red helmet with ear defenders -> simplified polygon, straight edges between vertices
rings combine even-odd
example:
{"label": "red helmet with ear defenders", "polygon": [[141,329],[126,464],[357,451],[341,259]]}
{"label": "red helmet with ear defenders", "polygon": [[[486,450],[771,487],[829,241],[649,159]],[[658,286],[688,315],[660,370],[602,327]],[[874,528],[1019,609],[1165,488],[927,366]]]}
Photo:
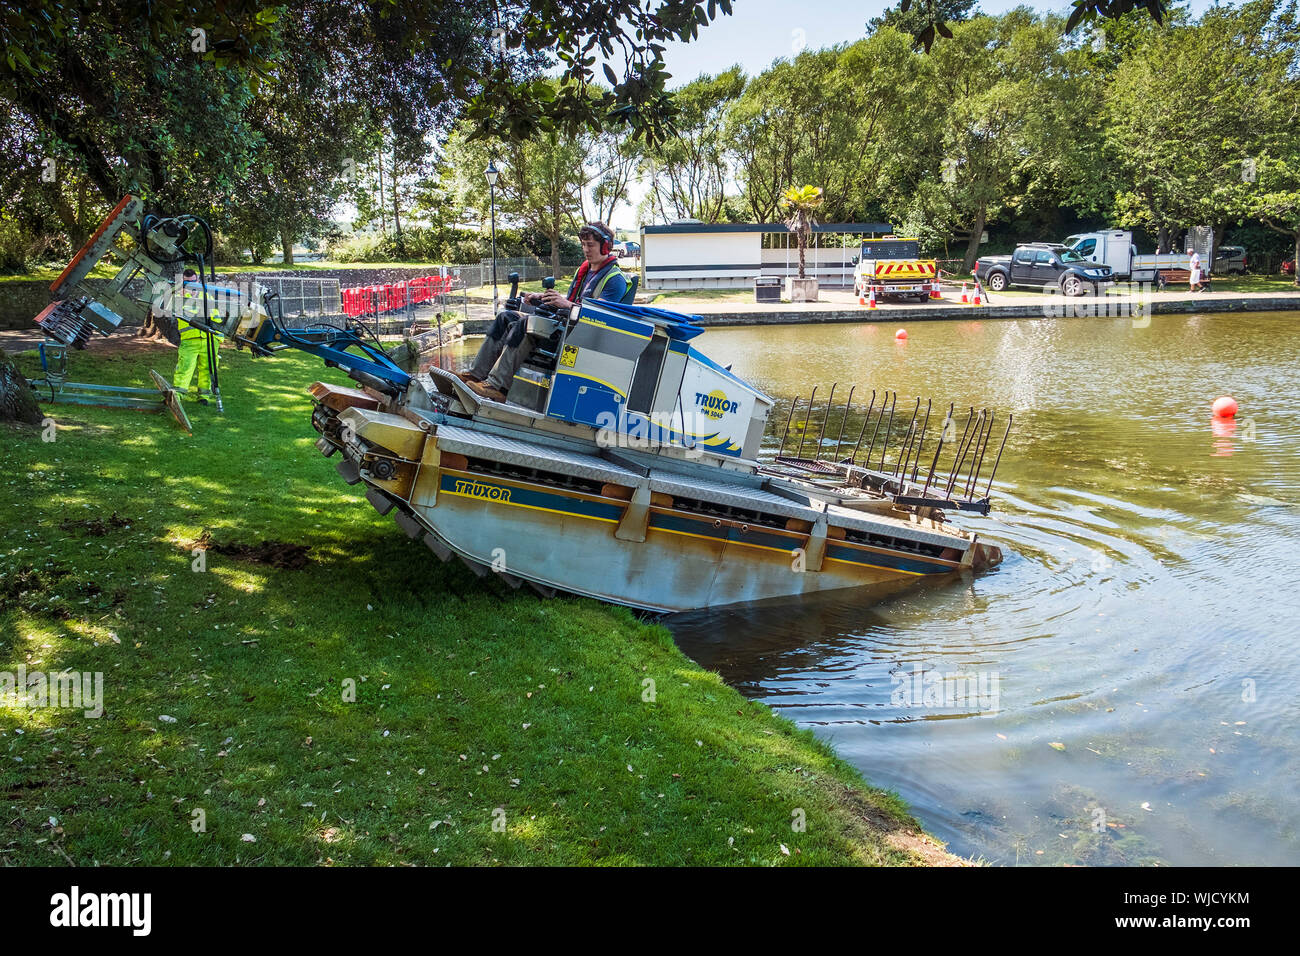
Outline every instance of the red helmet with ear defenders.
{"label": "red helmet with ear defenders", "polygon": [[608,255],[612,250],[614,240],[614,236],[602,226],[594,223],[587,223],[579,232],[579,238],[582,238],[584,233],[593,233],[600,242],[600,251],[602,255]]}

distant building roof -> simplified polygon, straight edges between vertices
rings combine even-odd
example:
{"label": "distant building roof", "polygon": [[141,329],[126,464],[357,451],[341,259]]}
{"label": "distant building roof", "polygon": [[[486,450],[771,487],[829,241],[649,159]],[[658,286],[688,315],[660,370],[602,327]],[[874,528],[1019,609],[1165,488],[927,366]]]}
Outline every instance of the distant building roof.
{"label": "distant building roof", "polygon": [[[672,224],[644,226],[642,231],[646,234],[701,233],[787,233],[790,229],[783,223],[741,223],[709,224],[698,222],[677,222]],[[893,233],[895,228],[885,223],[823,223],[814,226],[813,231],[817,233],[886,234]]]}

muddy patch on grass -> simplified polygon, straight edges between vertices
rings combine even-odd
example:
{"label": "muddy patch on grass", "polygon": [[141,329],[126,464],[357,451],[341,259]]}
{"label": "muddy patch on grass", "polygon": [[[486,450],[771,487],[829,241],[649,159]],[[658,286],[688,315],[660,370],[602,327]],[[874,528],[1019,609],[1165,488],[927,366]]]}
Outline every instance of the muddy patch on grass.
{"label": "muddy patch on grass", "polygon": [[242,560],[283,569],[298,570],[306,566],[308,561],[309,546],[284,542],[264,540],[257,544],[246,544],[235,542],[221,542],[213,541],[209,532],[205,530],[198,540],[193,543],[193,547]]}
{"label": "muddy patch on grass", "polygon": [[121,517],[114,511],[107,519],[99,517],[81,520],[71,520],[60,523],[59,528],[68,533],[79,532],[85,536],[100,537],[108,534],[110,530],[119,529],[130,529],[132,520]]}

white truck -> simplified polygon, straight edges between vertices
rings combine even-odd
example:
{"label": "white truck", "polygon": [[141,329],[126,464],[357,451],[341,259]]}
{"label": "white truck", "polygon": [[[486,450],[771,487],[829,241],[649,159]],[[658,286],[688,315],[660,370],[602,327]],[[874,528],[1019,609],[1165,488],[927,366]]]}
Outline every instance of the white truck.
{"label": "white truck", "polygon": [[1164,254],[1138,255],[1132,240],[1131,232],[1120,229],[1071,235],[1064,240],[1063,245],[1072,249],[1083,257],[1110,267],[1116,279],[1161,284],[1160,272],[1169,270],[1190,271],[1189,258],[1185,252]]}

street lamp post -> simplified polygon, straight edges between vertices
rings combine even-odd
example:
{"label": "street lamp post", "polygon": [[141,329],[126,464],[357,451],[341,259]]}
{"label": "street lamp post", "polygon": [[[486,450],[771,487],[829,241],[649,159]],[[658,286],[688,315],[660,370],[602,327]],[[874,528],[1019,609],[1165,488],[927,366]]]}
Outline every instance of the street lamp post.
{"label": "street lamp post", "polygon": [[489,165],[485,171],[490,190],[491,227],[492,267],[493,293],[493,316],[499,312],[497,277],[497,256],[495,236],[495,186],[499,176],[499,172],[495,165],[494,160],[490,159]]}

